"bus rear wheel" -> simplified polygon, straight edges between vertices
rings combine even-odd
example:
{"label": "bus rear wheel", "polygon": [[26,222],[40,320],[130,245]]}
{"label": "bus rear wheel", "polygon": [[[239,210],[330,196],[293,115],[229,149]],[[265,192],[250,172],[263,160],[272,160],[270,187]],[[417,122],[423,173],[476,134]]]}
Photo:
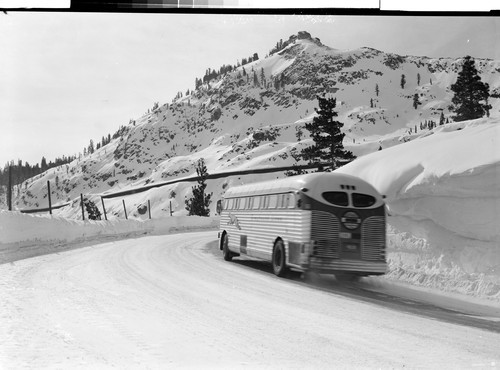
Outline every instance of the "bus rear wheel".
{"label": "bus rear wheel", "polygon": [[228,237],[226,233],[224,233],[222,237],[222,245],[223,257],[225,261],[231,261],[233,256],[233,253],[229,250],[228,245]]}
{"label": "bus rear wheel", "polygon": [[272,262],[273,271],[276,276],[283,277],[287,274],[286,263],[286,258],[284,244],[282,240],[278,240],[275,244],[273,249]]}

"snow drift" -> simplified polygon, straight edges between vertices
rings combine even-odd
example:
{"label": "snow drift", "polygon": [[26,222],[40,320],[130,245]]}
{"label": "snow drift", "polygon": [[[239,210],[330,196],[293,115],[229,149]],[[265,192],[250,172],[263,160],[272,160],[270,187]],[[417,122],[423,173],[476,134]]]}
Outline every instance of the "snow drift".
{"label": "snow drift", "polygon": [[500,119],[483,119],[449,124],[436,128],[428,134],[407,143],[389,148],[360,158],[336,171],[351,174],[367,180],[386,196],[389,218],[390,272],[388,277],[422,285],[435,287],[445,290],[500,299],[500,149]]}
{"label": "snow drift", "polygon": [[216,216],[212,218],[192,216],[181,216],[161,218],[146,220],[132,220],[114,219],[109,221],[73,220],[56,216],[23,214],[19,212],[0,211],[0,264],[30,257],[72,249],[90,243],[109,239],[113,240],[126,238],[137,237],[147,234],[165,234],[177,232],[197,230],[217,229],[219,225],[219,220]]}

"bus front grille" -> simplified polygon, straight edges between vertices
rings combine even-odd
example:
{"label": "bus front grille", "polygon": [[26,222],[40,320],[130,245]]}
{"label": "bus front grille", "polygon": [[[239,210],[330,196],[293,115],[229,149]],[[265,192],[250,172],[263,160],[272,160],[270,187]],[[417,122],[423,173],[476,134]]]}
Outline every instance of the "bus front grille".
{"label": "bus front grille", "polygon": [[318,257],[327,258],[339,258],[340,251],[339,242],[340,223],[338,218],[334,215],[330,213],[321,211],[312,211],[311,239],[315,241],[313,254]]}
{"label": "bus front grille", "polygon": [[361,232],[361,256],[363,260],[374,261],[385,261],[386,231],[386,227],[385,218],[382,216],[372,216],[363,221]]}

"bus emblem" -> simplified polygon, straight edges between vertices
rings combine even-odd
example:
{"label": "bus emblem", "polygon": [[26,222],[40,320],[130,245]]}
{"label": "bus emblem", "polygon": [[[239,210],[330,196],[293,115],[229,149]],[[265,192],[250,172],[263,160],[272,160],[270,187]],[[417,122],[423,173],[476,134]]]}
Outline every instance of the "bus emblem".
{"label": "bus emblem", "polygon": [[229,217],[230,219],[227,224],[230,225],[235,225],[240,231],[241,229],[239,222],[239,221],[236,216],[231,213],[229,213]]}

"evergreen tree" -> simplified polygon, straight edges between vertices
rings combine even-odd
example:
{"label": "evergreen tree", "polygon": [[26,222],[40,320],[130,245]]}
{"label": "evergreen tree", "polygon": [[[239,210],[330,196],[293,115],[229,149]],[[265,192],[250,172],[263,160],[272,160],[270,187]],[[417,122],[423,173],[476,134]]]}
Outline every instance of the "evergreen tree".
{"label": "evergreen tree", "polygon": [[420,106],[421,104],[421,102],[419,100],[418,93],[415,93],[413,99],[413,106],[416,110],[419,104]]}
{"label": "evergreen tree", "polygon": [[439,123],[439,125],[444,125],[445,121],[444,114],[445,113],[441,112]]}
{"label": "evergreen tree", "polygon": [[207,185],[206,181],[208,174],[206,166],[203,157],[196,163],[196,171],[199,178],[197,181],[199,185],[192,187],[192,197],[185,200],[186,210],[188,210],[188,215],[209,216],[209,206],[211,202],[211,198],[212,194],[205,194],[205,190]]}
{"label": "evergreen tree", "polygon": [[378,82],[375,86],[375,90],[377,98],[379,95],[379,87]]}
{"label": "evergreen tree", "polygon": [[42,172],[43,172],[48,169],[48,164],[47,166],[46,158],[42,156],[41,163],[41,168]]}
{"label": "evergreen tree", "polygon": [[253,71],[253,85],[258,87],[260,86],[259,83],[258,77],[256,71]]}
{"label": "evergreen tree", "polygon": [[83,202],[86,210],[88,214],[88,218],[91,220],[101,220],[101,213],[93,201],[87,198],[84,198]]}
{"label": "evergreen tree", "polygon": [[406,79],[404,74],[402,74],[400,84],[402,89],[404,89],[406,83]]}
{"label": "evergreen tree", "polygon": [[417,85],[420,86],[420,82],[421,78],[420,73],[417,73]]}
{"label": "evergreen tree", "polygon": [[317,114],[310,123],[305,123],[305,127],[310,133],[310,137],[315,141],[313,145],[302,150],[301,156],[310,163],[321,162],[327,162],[332,163],[332,170],[338,167],[338,159],[352,160],[356,157],[351,152],[344,149],[343,144],[343,139],[345,134],[340,131],[344,124],[333,119],[339,115],[335,112],[336,102],[336,98],[323,98],[318,95],[318,101],[319,109],[315,109]]}
{"label": "evergreen tree", "polygon": [[455,114],[455,122],[474,119],[483,117],[485,115],[489,116],[489,111],[492,107],[488,104],[489,92],[489,85],[482,82],[476,68],[474,59],[470,56],[466,56],[461,70],[458,75],[456,83],[451,85],[451,89],[455,94],[452,99],[452,109]]}

